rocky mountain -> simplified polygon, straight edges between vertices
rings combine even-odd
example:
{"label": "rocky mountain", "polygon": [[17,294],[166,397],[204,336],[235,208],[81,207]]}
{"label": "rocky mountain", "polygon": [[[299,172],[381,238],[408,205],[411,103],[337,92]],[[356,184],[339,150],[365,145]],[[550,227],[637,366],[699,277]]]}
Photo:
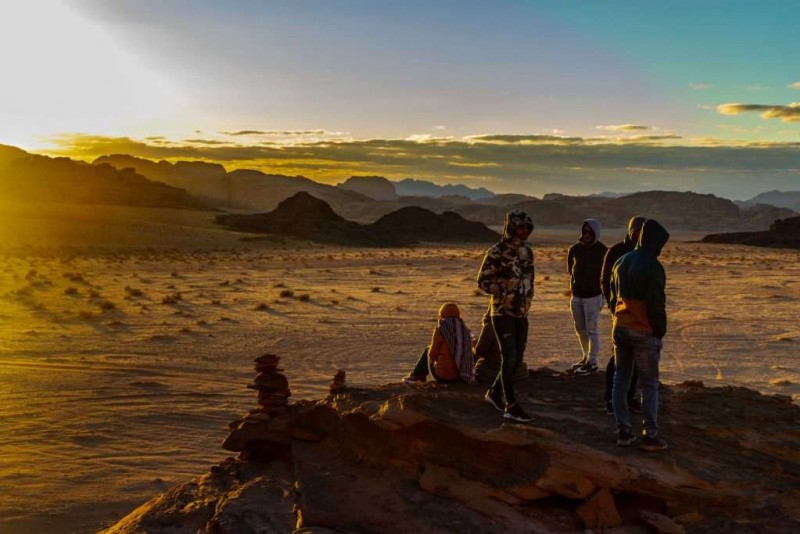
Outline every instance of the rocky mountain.
{"label": "rocky mountain", "polygon": [[762,204],[790,209],[796,212],[800,213],[800,191],[780,191],[774,190],[759,194],[748,200],[741,202],[740,205],[745,208],[750,208]]}
{"label": "rocky mountain", "polygon": [[394,183],[396,192],[402,196],[426,196],[430,197],[457,196],[467,197],[471,200],[485,200],[493,197],[494,193],[484,188],[471,188],[465,185],[457,184],[438,185],[428,181],[412,179],[404,179]]}
{"label": "rocky mountain", "polygon": [[[240,231],[263,233],[309,240],[317,242],[353,246],[378,246],[381,242],[379,238],[357,223],[349,221],[337,214],[327,203],[304,192],[299,192],[279,203],[275,210],[267,213],[253,214],[232,214],[218,215],[215,220],[219,224]],[[392,241],[390,236],[386,236],[388,246],[407,244]]]}
{"label": "rocky mountain", "polygon": [[228,172],[219,164],[195,161],[180,161],[173,164],[166,161],[155,162],[126,155],[111,155],[98,158],[92,163],[113,165],[117,169],[131,168],[149,178],[178,187],[184,188],[191,193],[206,199],[221,208],[232,208],[263,211],[274,209],[278,203],[300,191],[304,191],[324,200],[339,210],[346,204],[357,204],[372,201],[368,197],[356,192],[316,182],[301,176],[293,177],[282,175],[266,174],[260,171],[244,169]]}
{"label": "rocky mountain", "polygon": [[513,194],[492,195],[490,191],[471,189],[465,186],[440,186],[424,181],[409,179],[394,183],[381,177],[354,177],[335,187],[315,182],[306,178],[267,174],[250,170],[239,170],[228,173],[219,165],[199,162],[157,163],[128,156],[108,156],[98,159],[96,163],[106,162],[120,168],[131,167],[144,176],[186,189],[190,192],[211,200],[218,206],[261,211],[274,208],[281,201],[302,190],[327,202],[339,214],[347,219],[365,224],[406,206],[418,206],[437,213],[452,211],[468,219],[491,225],[500,225],[506,212],[511,209],[524,209],[530,213],[538,227],[576,225],[586,218],[598,218],[605,227],[624,227],[631,215],[640,214],[655,218],[670,228],[710,230],[755,230],[765,227],[776,219],[790,217],[798,213],[788,208],[759,204],[737,206],[734,202],[713,195],[670,191],[651,191],[622,195],[573,196],[549,193],[541,199],[525,195]]}
{"label": "rocky mountain", "polygon": [[131,169],[119,170],[107,165],[92,165],[65,158],[53,158],[31,154],[12,147],[0,146],[0,198],[26,202],[81,203],[210,210],[214,208],[181,189],[148,179]]}
{"label": "rocky mountain", "polygon": [[286,236],[319,242],[351,246],[404,246],[423,241],[449,242],[484,241],[495,240],[500,236],[481,223],[468,221],[454,213],[437,214],[419,207],[406,207],[382,217],[373,224],[363,225],[347,220],[336,213],[327,203],[304,192],[300,192],[280,203],[273,212],[258,214],[229,214],[216,216],[216,222],[235,230]]}
{"label": "rocky mountain", "polygon": [[408,206],[392,212],[382,217],[366,227],[380,235],[398,235],[416,242],[422,241],[443,242],[477,242],[490,243],[499,239],[500,235],[480,222],[468,221],[456,212],[445,212],[440,215],[426,209],[415,206]]}
{"label": "rocky mountain", "polygon": [[[615,532],[797,532],[800,527],[800,465],[797,444],[800,440],[800,409],[788,397],[767,396],[739,387],[708,388],[696,380],[672,386],[661,384],[659,423],[670,448],[655,454],[614,445],[612,420],[601,413],[597,392],[603,389],[604,376],[570,377],[542,368],[516,384],[518,397],[534,404],[534,421],[528,424],[507,423],[481,399],[486,386],[461,384],[389,385],[371,388],[347,388],[340,371],[327,398],[287,405],[285,395],[274,399],[262,396],[261,389],[277,385],[256,383],[259,406],[230,424],[231,431],[223,446],[240,455],[217,464],[207,474],[175,487],[139,507],[108,530],[107,534],[199,532],[203,533],[276,532],[355,533],[394,532],[457,533],[473,532],[566,533],[611,529]],[[290,387],[284,378],[272,391],[277,395]]]}
{"label": "rocky mountain", "polygon": [[337,186],[342,189],[357,192],[374,200],[396,200],[398,195],[392,182],[383,177],[375,176],[353,176]]}
{"label": "rocky mountain", "polygon": [[771,225],[768,231],[752,232],[743,232],[712,234],[705,236],[701,242],[758,246],[776,248],[787,248],[800,249],[800,217],[793,217],[791,218],[777,220]]}

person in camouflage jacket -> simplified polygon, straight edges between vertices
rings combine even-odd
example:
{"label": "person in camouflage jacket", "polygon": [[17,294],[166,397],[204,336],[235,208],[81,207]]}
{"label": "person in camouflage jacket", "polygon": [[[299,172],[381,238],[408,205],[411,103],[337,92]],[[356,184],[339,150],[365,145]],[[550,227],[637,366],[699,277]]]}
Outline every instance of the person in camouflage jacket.
{"label": "person in camouflage jacket", "polygon": [[513,372],[523,357],[528,335],[528,314],[533,296],[534,261],[532,249],[525,243],[534,227],[532,219],[522,210],[513,210],[506,215],[502,239],[487,251],[478,274],[478,287],[491,296],[491,322],[501,350],[501,368],[484,398],[497,409],[503,412],[504,417],[519,421],[530,421],[529,417],[516,402],[513,387]]}

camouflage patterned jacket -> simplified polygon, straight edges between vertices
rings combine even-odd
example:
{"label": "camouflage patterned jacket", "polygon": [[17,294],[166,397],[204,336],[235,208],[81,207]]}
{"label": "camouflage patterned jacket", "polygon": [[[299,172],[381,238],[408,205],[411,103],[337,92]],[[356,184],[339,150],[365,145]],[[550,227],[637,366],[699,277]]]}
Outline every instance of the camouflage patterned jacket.
{"label": "camouflage patterned jacket", "polygon": [[491,295],[491,315],[498,316],[526,317],[529,311],[534,292],[533,282],[534,276],[534,262],[532,249],[525,244],[525,240],[515,237],[516,229],[521,223],[533,230],[533,223],[530,217],[522,211],[515,210],[507,214],[503,232],[503,238],[486,252],[477,278],[478,286],[481,290]]}

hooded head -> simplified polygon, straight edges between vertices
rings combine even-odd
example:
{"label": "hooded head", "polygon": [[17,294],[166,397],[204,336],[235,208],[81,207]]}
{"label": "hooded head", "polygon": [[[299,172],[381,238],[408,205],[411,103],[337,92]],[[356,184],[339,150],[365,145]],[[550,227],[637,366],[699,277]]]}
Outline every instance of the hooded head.
{"label": "hooded head", "polygon": [[503,231],[503,239],[508,240],[512,239],[516,236],[517,228],[521,226],[527,228],[527,234],[525,238],[533,231],[534,224],[530,216],[525,212],[521,210],[512,210],[506,214]]}
{"label": "hooded head", "polygon": [[438,318],[460,318],[460,311],[458,307],[455,303],[449,302],[441,306],[438,312]]}
{"label": "hooded head", "polygon": [[634,244],[638,242],[639,233],[644,223],[647,219],[641,216],[633,216],[629,221],[628,225],[627,236],[626,240]]}
{"label": "hooded head", "polygon": [[585,226],[588,226],[591,230],[594,236],[594,239],[588,242],[584,241],[583,235],[580,240],[586,244],[591,244],[595,242],[600,240],[600,233],[601,229],[599,221],[595,219],[586,219],[583,223],[582,227],[582,231]]}
{"label": "hooded head", "polygon": [[669,238],[669,234],[666,229],[655,220],[649,219],[643,224],[637,248],[652,252],[655,256],[659,256],[662,250]]}

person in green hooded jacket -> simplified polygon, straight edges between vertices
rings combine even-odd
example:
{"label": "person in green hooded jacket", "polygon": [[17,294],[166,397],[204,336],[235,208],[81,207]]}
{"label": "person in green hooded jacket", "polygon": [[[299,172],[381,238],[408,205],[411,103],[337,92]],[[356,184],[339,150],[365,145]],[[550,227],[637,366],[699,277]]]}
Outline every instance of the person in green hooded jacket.
{"label": "person in green hooded jacket", "polygon": [[665,294],[666,280],[665,271],[658,258],[669,237],[667,230],[655,220],[649,219],[643,225],[636,248],[619,259],[613,267],[610,302],[614,313],[612,331],[616,369],[614,377],[612,399],[617,432],[617,445],[626,446],[637,441],[632,432],[627,396],[634,364],[638,367],[640,388],[642,392],[643,436],[640,448],[647,451],[666,450],[667,444],[660,436],[657,422],[660,354],[663,346],[662,340],[667,330],[666,298]]}

